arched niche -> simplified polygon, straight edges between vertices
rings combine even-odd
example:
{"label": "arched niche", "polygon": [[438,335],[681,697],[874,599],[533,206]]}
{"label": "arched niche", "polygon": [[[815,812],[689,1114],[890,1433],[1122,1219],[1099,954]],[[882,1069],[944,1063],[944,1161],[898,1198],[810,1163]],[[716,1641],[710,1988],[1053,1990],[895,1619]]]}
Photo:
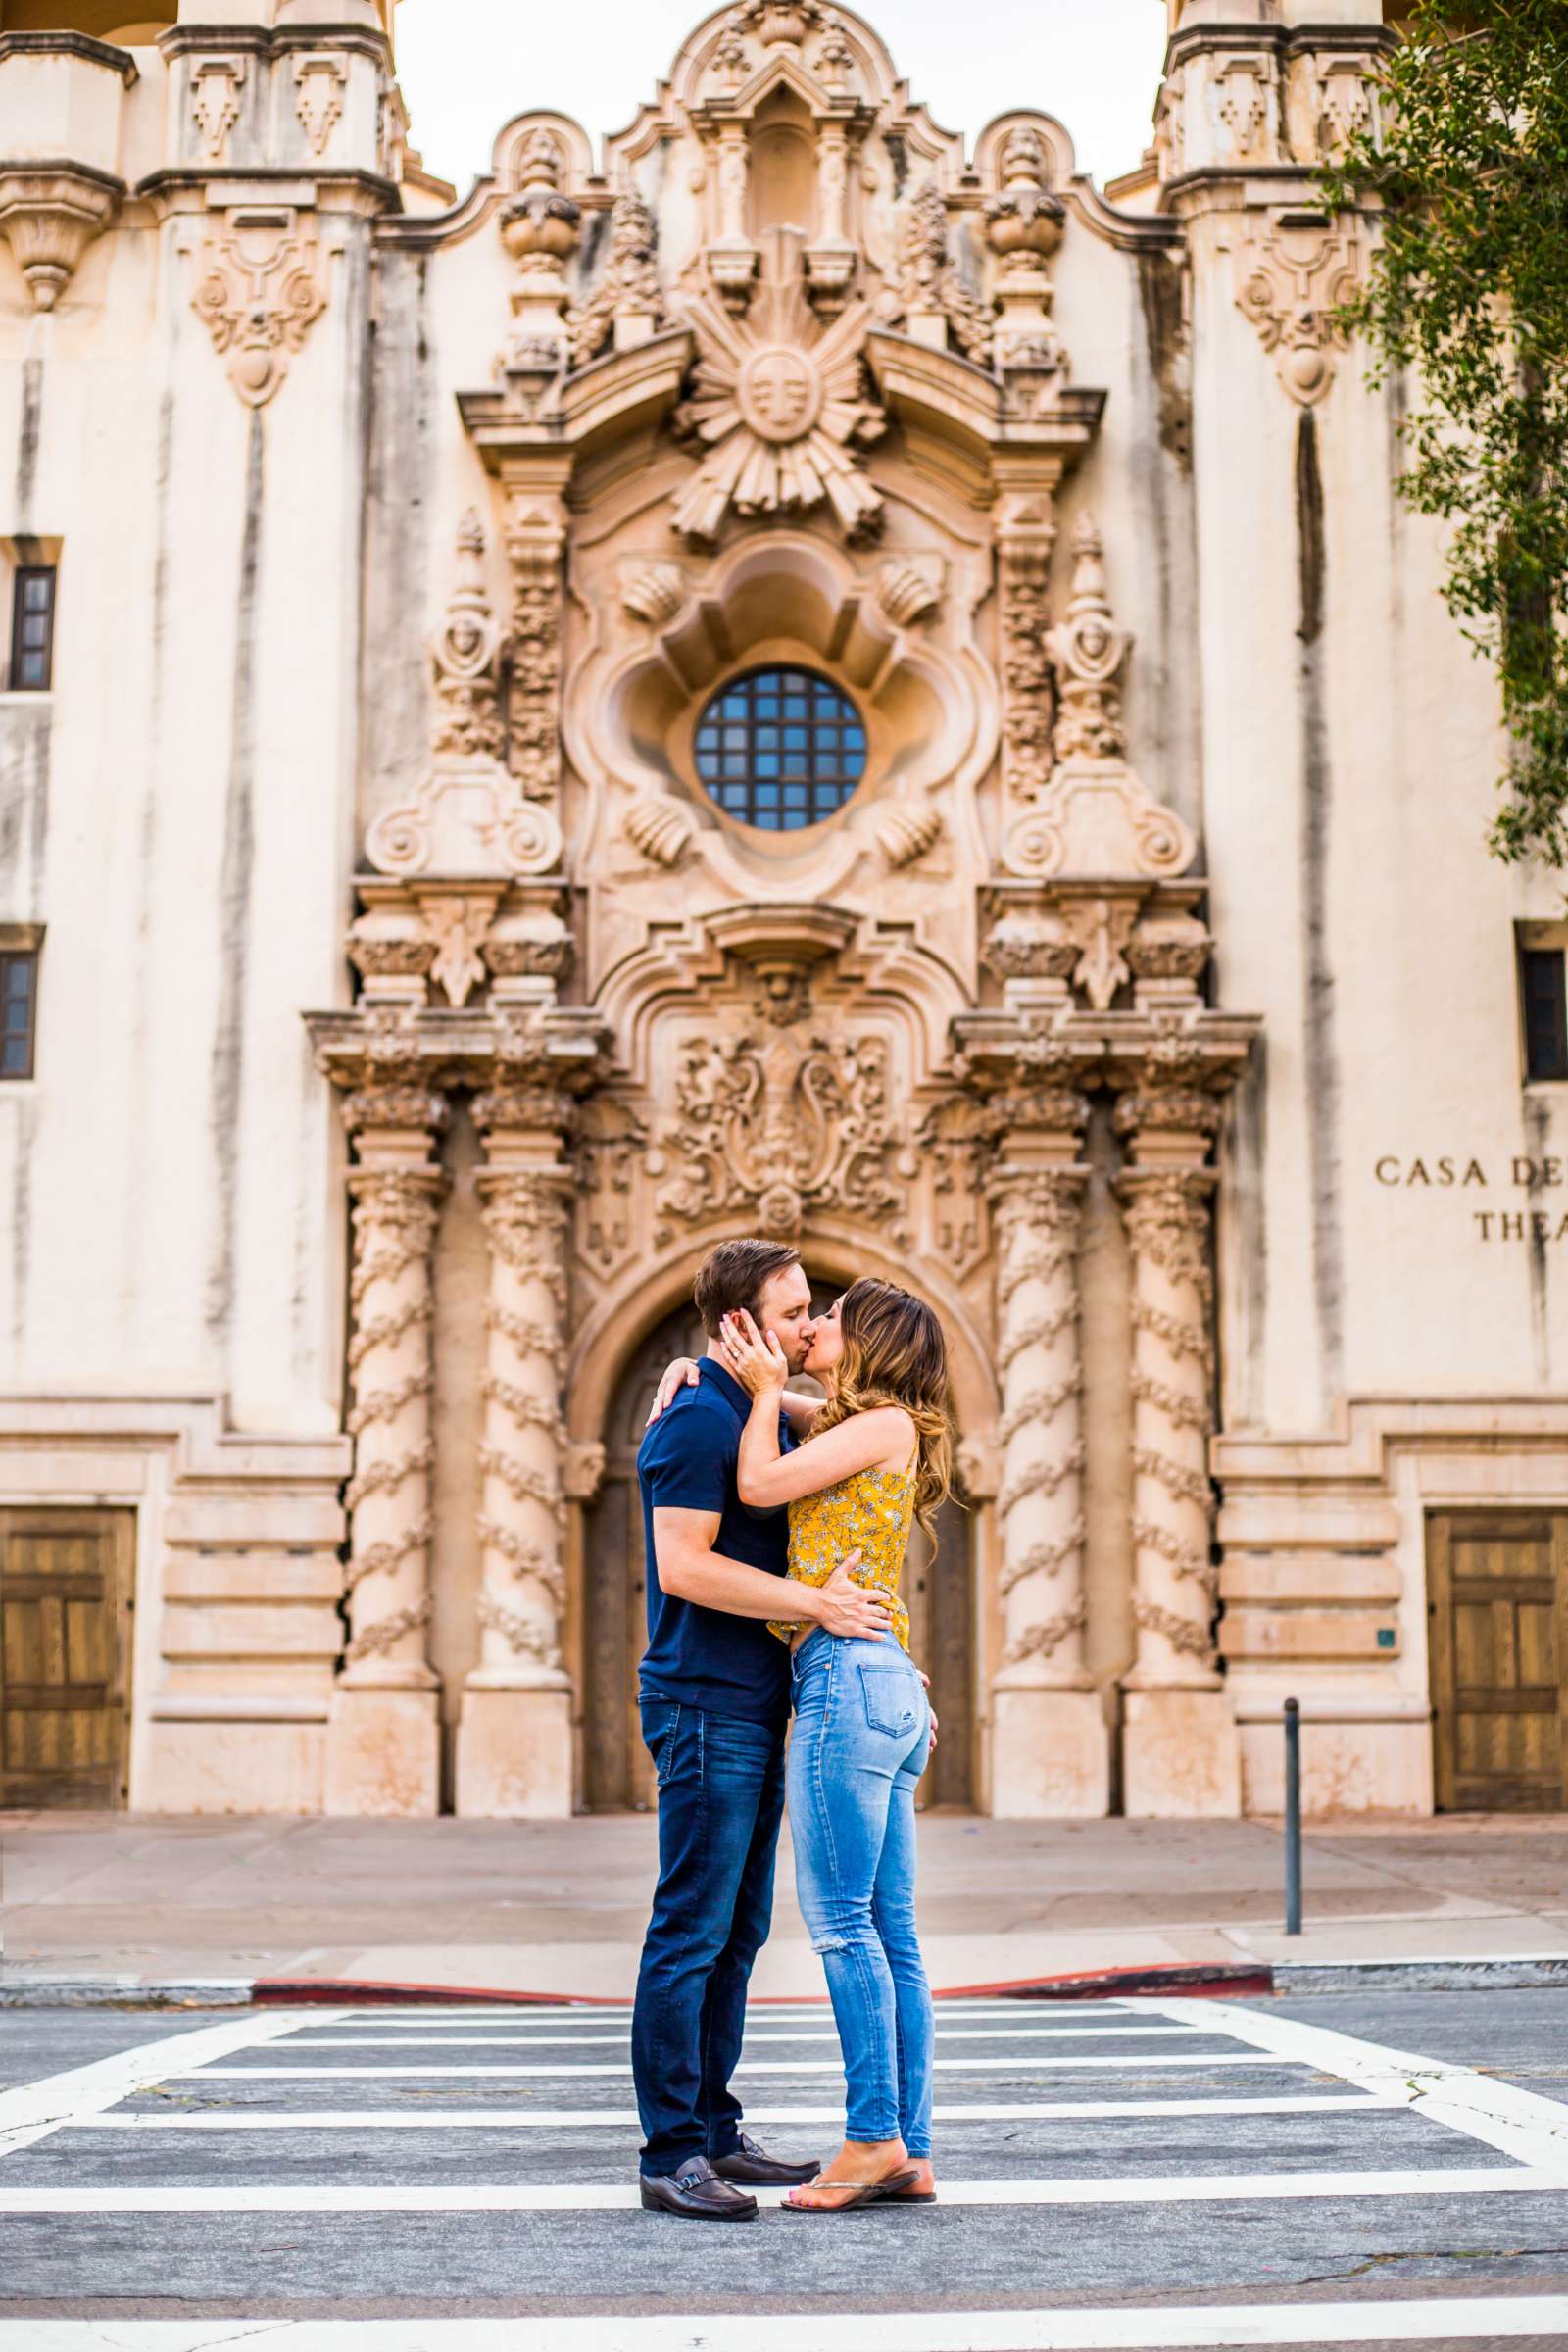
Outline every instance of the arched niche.
{"label": "arched niche", "polygon": [[748,188],[748,234],[757,239],[769,227],[789,224],[810,235],[816,228],[816,151],[812,118],[797,93],[785,84],[774,88],[759,108],[751,132]]}

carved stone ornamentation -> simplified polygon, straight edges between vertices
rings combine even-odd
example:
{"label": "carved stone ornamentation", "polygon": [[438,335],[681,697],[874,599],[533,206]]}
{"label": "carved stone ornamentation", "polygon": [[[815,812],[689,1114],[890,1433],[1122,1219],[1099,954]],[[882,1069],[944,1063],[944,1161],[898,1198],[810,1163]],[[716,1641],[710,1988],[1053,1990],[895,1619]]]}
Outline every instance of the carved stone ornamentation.
{"label": "carved stone ornamentation", "polygon": [[15,165],[0,168],[0,223],[39,313],[52,311],[92,240],[108,225],[118,209],[122,191],[119,185],[66,165],[30,169]]}
{"label": "carved stone ornamentation", "polygon": [[904,627],[930,616],[941,608],[942,596],[941,580],[930,578],[927,571],[910,563],[894,560],[883,565],[877,575],[875,586],[876,601],[885,617],[896,626]]}
{"label": "carved stone ornamentation", "polygon": [[623,831],[634,849],[651,862],[672,870],[680,864],[694,839],[696,827],[688,811],[676,801],[648,794],[631,801],[623,820]]}
{"label": "carved stone ornamentation", "polygon": [[898,1237],[907,1208],[906,1174],[899,1165],[903,1141],[890,1051],[883,1037],[814,1022],[808,994],[786,992],[758,1005],[761,1025],[692,1035],[678,1049],[673,1075],[676,1110],[660,1131],[650,1170],[662,1179],[656,1197],[661,1247],[682,1226],[700,1226],[741,1209],[751,1210],[763,1230],[780,1238],[795,1238],[809,1210],[825,1207],[861,1218]]}
{"label": "carved stone ornamentation", "polygon": [[999,514],[997,532],[1004,706],[1003,782],[1009,802],[1036,803],[1048,787],[1052,768],[1053,680],[1046,649],[1050,609],[1049,584],[1051,560],[1056,534],[1052,496],[1048,487],[1017,494],[1005,500]]}
{"label": "carved stone ornamentation", "polygon": [[311,327],[327,308],[318,242],[293,207],[256,205],[212,215],[192,305],[212,335],[217,350],[228,359],[230,380],[245,403],[258,408],[270,400],[284,382],[291,357],[304,348]]}
{"label": "carved stone ornamentation", "polygon": [[1279,379],[1291,398],[1307,408],[1321,400],[1333,385],[1339,356],[1349,348],[1349,338],[1338,313],[1357,293],[1363,274],[1362,247],[1355,226],[1298,227],[1276,222],[1251,233],[1243,251],[1243,277],[1236,300],[1257,330],[1265,350],[1274,355]]}
{"label": "carved stone ornamentation", "polygon": [[1178,814],[1152,799],[1127,761],[1120,680],[1132,640],[1111,617],[1100,530],[1085,516],[1074,532],[1072,587],[1063,622],[1044,633],[1039,660],[1050,664],[1057,703],[1049,732],[1052,766],[1046,782],[1039,781],[1040,734],[1047,725],[1031,678],[1037,655],[1029,625],[1033,599],[1022,597],[1021,644],[1015,654],[1004,605],[1004,629],[1010,642],[1003,677],[1019,676],[1020,716],[1007,722],[1020,735],[1019,789],[1037,803],[1033,810],[1014,824],[1004,842],[1004,860],[1013,872],[1034,877],[1171,878],[1185,870],[1196,853],[1196,837]]}
{"label": "carved stone ornamentation", "polygon": [[238,55],[212,55],[197,57],[190,75],[191,112],[200,140],[204,160],[215,165],[224,161],[229,134],[239,118],[240,94],[246,79],[246,61]]}
{"label": "carved stone ornamentation", "polygon": [[1072,534],[1073,581],[1064,620],[1047,634],[1046,647],[1057,679],[1058,710],[1053,738],[1055,760],[1121,758],[1127,749],[1118,679],[1129,651],[1130,638],[1113,623],[1105,577],[1102,537],[1093,519],[1084,516]]}
{"label": "carved stone ornamentation", "polygon": [[1195,1671],[1218,1685],[1211,1633],[1218,1578],[1210,1559],[1212,1506],[1206,1460],[1212,1365],[1209,1200],[1215,1178],[1203,1168],[1131,1172],[1120,1181],[1134,1261],[1134,1538],[1140,1637],[1135,1673],[1140,1690],[1167,1683],[1190,1685]]}
{"label": "carved stone ornamentation", "polygon": [[514,585],[509,638],[508,758],[510,768],[529,802],[555,803],[561,780],[560,731],[562,558],[566,538],[565,509],[554,493],[523,482],[509,492],[505,540]]}
{"label": "carved stone ornamentation", "polygon": [[477,512],[469,509],[461,521],[457,538],[458,577],[446,620],[430,646],[438,709],[431,747],[436,754],[498,756],[504,743],[504,728],[498,707],[501,632],[493,613],[483,579],[484,532]]}
{"label": "carved stone ornamentation", "polygon": [[929,851],[942,836],[943,824],[939,811],[929,807],[920,808],[898,804],[884,810],[877,821],[877,837],[890,865],[896,869],[914,863]]}
{"label": "carved stone ornamentation", "polygon": [[950,333],[962,355],[985,368],[992,365],[995,322],[992,307],[969,286],[950,255],[947,207],[938,180],[929,176],[904,210],[898,227],[896,288],[885,302],[886,314],[893,319],[903,318],[914,339],[944,347]]}
{"label": "carved stone ornamentation", "polygon": [[1071,366],[1053,325],[1054,290],[1049,263],[1062,242],[1066,217],[1064,202],[1048,187],[1050,160],[1043,134],[1029,124],[1017,124],[1004,137],[999,160],[1002,189],[987,201],[984,213],[987,241],[1004,264],[997,290],[1002,316],[994,340],[997,360],[1004,368],[1022,368],[1037,376],[1065,380]]}
{"label": "carved stone ornamentation", "polygon": [[678,565],[665,563],[653,563],[638,568],[622,587],[621,602],[626,611],[655,627],[664,627],[675,618],[688,601],[690,590],[685,576]]}
{"label": "carved stone ornamentation", "polygon": [[500,364],[507,373],[552,373],[564,362],[566,341],[564,319],[569,302],[564,264],[575,251],[580,237],[581,208],[564,189],[568,159],[557,133],[542,125],[527,133],[514,159],[520,188],[500,210],[499,226],[502,243],[518,264],[519,275],[511,297],[514,325]]}
{"label": "carved stone ornamentation", "polygon": [[[366,854],[377,871],[400,875],[528,875],[547,871],[558,862],[563,845],[554,809],[534,804],[553,797],[560,770],[556,699],[559,676],[559,590],[530,568],[535,538],[523,521],[508,532],[517,581],[510,668],[510,728],[500,714],[503,644],[483,580],[484,533],[476,513],[467,513],[458,535],[458,580],[445,623],[430,645],[436,696],[429,768],[415,797],[384,811],[368,829]],[[543,537],[555,553],[540,555],[540,570],[558,562],[564,529],[557,518]],[[514,783],[500,760],[510,736]]]}
{"label": "carved stone ornamentation", "polygon": [[612,338],[616,349],[631,348],[656,332],[663,318],[662,293],[657,264],[657,226],[649,207],[633,188],[617,196],[612,212],[608,253],[602,272],[586,300],[565,314],[570,366],[578,368],[595,359]]}
{"label": "carved stone ornamentation", "polygon": [[1083,1175],[1075,1170],[1007,1171],[999,1181],[999,1369],[1003,1391],[1004,1478],[997,1507],[1003,1530],[1004,1561],[1000,1580],[1005,1622],[1002,1685],[1040,1687],[1063,1675],[1069,1688],[1082,1682],[1083,1444],[1080,1430],[1077,1254]]}
{"label": "carved stone ornamentation", "polygon": [[747,516],[807,513],[826,501],[847,538],[858,540],[880,528],[884,506],[853,455],[854,446],[876,438],[884,428],[883,414],[866,393],[863,346],[871,316],[864,302],[854,302],[826,328],[813,317],[802,271],[799,239],[791,230],[771,230],[765,239],[764,273],[744,318],[730,315],[721,301],[705,294],[687,300],[683,314],[699,344],[692,395],[677,414],[677,425],[707,452],[696,474],[675,497],[674,528],[700,544],[713,541],[730,510]]}
{"label": "carved stone ornamentation", "polygon": [[294,59],[295,112],[315,156],[325,156],[333,131],[342,115],[347,82],[346,73],[341,59],[332,53],[299,55]]}

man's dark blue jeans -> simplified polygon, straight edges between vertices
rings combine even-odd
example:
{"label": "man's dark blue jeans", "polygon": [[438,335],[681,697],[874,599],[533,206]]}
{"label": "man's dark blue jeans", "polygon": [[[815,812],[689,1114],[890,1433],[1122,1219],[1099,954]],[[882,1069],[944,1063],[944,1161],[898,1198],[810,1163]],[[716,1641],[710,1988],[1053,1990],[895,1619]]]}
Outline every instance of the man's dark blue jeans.
{"label": "man's dark blue jeans", "polygon": [[644,2139],[641,2168],[648,2175],[672,2175],[692,2154],[724,2157],[737,2149],[742,2109],[727,2087],[741,2051],[749,1973],[770,1927],[775,1858],[784,1799],[784,1729],[644,1696],[641,1707],[644,1738],[656,1764],[659,1786],[660,1875],[640,1968],[633,2024],[632,2065]]}

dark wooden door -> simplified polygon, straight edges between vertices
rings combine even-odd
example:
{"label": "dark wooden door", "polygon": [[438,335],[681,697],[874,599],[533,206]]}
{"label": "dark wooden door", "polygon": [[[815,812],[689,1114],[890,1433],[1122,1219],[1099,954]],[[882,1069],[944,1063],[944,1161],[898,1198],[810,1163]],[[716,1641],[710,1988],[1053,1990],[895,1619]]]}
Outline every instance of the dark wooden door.
{"label": "dark wooden door", "polygon": [[701,1355],[706,1344],[699,1319],[686,1307],[661,1325],[630,1361],[616,1391],[606,1435],[606,1476],[589,1517],[586,1546],[585,1637],[584,1800],[589,1811],[649,1810],[656,1794],[653,1767],[642,1742],[637,1704],[637,1669],[646,1643],[646,1576],[642,1514],[636,1476],[636,1455],[660,1375],[674,1355]]}
{"label": "dark wooden door", "polygon": [[[684,1309],[654,1332],[629,1364],[615,1396],[606,1436],[607,1471],[586,1529],[584,1801],[590,1811],[650,1810],[656,1794],[652,1766],[641,1740],[636,1698],[637,1669],[646,1642],[646,1576],[641,1510],[635,1472],[636,1454],[660,1373],[675,1354],[700,1354],[706,1344],[697,1318]],[[921,1788],[920,1804],[968,1809],[972,1806],[973,1714],[972,1599],[968,1515],[954,1504],[941,1513],[937,1560],[916,1529],[904,1580],[911,1618],[911,1652],[931,1678],[940,1726],[939,1748]]]}
{"label": "dark wooden door", "polygon": [[0,1513],[0,1807],[110,1808],[126,1801],[125,1770],[128,1706],[129,1522],[126,1514],[15,1510]]}
{"label": "dark wooden door", "polygon": [[1568,1514],[1504,1511],[1431,1515],[1428,1532],[1437,1802],[1441,1811],[1546,1811],[1568,1806]]}

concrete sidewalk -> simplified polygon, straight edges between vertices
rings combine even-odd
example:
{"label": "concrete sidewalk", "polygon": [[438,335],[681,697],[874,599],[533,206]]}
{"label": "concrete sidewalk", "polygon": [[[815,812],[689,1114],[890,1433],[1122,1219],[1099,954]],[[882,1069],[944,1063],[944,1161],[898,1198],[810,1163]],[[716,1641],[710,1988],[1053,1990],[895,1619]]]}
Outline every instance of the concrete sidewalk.
{"label": "concrete sidewalk", "polygon": [[[630,1994],[655,1864],[655,1825],[649,1817],[598,1817],[554,1824],[132,1817],[56,1814],[0,1816],[5,1983],[114,1977],[137,1984],[283,1977],[620,1998]],[[1305,1837],[1305,1935],[1283,1936],[1283,1841],[1268,1823],[1017,1823],[936,1815],[921,1820],[921,1922],[933,1983],[940,1990],[1119,1968],[1421,1959],[1554,1959],[1568,1963],[1568,1816],[1347,1821],[1314,1826]],[[796,1908],[786,1834],[773,1934],[755,1980],[760,1996],[820,1994],[823,1980]]]}

